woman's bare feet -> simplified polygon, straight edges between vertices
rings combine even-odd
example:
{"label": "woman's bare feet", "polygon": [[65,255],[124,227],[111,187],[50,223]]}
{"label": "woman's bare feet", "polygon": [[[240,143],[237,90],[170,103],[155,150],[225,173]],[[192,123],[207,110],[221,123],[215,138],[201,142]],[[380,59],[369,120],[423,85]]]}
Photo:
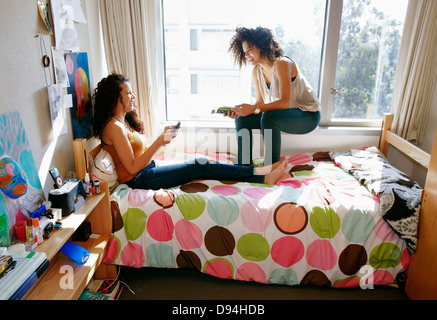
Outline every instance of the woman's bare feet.
{"label": "woman's bare feet", "polygon": [[278,180],[282,177],[287,167],[287,162],[284,160],[273,164],[274,168],[275,167],[270,173],[265,176],[264,183],[268,185],[275,185]]}

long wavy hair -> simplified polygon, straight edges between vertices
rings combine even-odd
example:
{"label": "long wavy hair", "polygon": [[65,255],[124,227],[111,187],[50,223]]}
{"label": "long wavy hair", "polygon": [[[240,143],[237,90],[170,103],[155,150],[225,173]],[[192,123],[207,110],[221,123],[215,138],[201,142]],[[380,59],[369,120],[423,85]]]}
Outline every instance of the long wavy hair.
{"label": "long wavy hair", "polygon": [[[94,116],[93,123],[93,135],[101,140],[102,136],[103,130],[111,118],[115,116],[115,110],[118,102],[121,96],[122,85],[130,81],[123,75],[113,73],[99,82],[96,89],[95,89],[92,97],[93,101]],[[144,134],[144,123],[140,120],[135,110],[130,112],[126,113],[125,119],[132,129],[140,133]]]}
{"label": "long wavy hair", "polygon": [[236,29],[236,33],[232,39],[228,50],[231,54],[234,60],[235,64],[241,68],[242,66],[247,64],[247,60],[243,48],[242,44],[245,40],[250,45],[254,45],[260,49],[261,57],[273,61],[278,58],[284,56],[284,52],[276,38],[271,30],[263,27],[251,28],[240,27]]}

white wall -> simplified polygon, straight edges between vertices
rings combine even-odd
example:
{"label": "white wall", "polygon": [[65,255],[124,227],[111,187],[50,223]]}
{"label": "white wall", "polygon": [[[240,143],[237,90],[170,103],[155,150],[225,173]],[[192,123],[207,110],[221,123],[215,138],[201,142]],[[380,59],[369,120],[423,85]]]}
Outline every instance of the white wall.
{"label": "white wall", "polygon": [[[68,133],[56,139],[53,138],[46,82],[45,78],[39,39],[34,35],[41,35],[44,40],[48,54],[50,54],[53,40],[40,18],[37,8],[37,1],[22,0],[0,1],[0,27],[2,31],[0,35],[0,69],[2,73],[0,80],[0,87],[2,91],[0,103],[0,115],[15,109],[20,112],[35,162],[46,197],[53,184],[47,170],[56,165],[63,176],[75,168],[72,150],[72,133],[69,112],[67,113]],[[83,50],[89,52],[88,26],[84,24],[76,24]],[[83,0],[82,5],[86,13],[86,7]]]}

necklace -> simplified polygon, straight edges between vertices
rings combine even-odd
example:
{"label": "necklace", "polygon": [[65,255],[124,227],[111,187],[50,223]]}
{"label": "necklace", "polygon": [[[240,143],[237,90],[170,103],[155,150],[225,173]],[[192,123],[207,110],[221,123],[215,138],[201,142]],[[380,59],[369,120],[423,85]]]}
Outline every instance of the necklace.
{"label": "necklace", "polygon": [[118,118],[117,116],[113,116],[113,118],[124,124],[125,122],[125,120],[123,119]]}
{"label": "necklace", "polygon": [[122,123],[125,127],[127,129],[130,131],[132,131],[132,129],[129,124],[127,124],[125,119],[121,119],[116,116],[113,116],[113,118]]}

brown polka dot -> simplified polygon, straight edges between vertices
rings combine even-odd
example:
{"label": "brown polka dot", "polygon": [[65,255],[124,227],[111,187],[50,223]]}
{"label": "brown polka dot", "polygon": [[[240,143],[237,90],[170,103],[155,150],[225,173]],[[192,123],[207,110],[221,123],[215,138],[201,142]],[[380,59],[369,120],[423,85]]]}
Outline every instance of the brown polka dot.
{"label": "brown polka dot", "polygon": [[361,268],[361,267],[367,263],[367,254],[366,250],[363,246],[355,244],[351,244],[344,249],[340,255],[338,263],[341,271],[347,275],[355,275]]}
{"label": "brown polka dot", "polygon": [[239,182],[237,181],[225,180],[221,180],[220,183],[227,185],[231,185],[236,184]]}
{"label": "brown polka dot", "polygon": [[323,162],[333,162],[329,154],[329,152],[318,152],[313,155],[313,159],[314,161]]}
{"label": "brown polka dot", "polygon": [[224,228],[219,226],[215,226],[208,230],[205,235],[204,242],[207,249],[211,254],[218,256],[223,256],[230,255],[234,252],[236,242],[234,237],[230,231]]}
{"label": "brown polka dot", "polygon": [[327,277],[324,273],[318,270],[313,270],[309,272],[305,275],[305,276],[301,281],[301,285],[307,285],[322,286],[331,287],[332,285],[328,278]]}
{"label": "brown polka dot", "polygon": [[119,207],[118,202],[115,201],[111,201],[111,206],[112,224],[113,224],[112,231],[113,233],[118,231],[122,229],[124,225],[121,215]]}
{"label": "brown polka dot", "polygon": [[168,208],[172,207],[175,201],[175,197],[173,193],[169,191],[163,189],[156,191],[154,194],[154,200],[158,205],[163,207],[164,208]]}
{"label": "brown polka dot", "polygon": [[209,188],[206,184],[200,183],[191,183],[183,185],[180,188],[180,190],[186,193],[201,193],[206,192]]}
{"label": "brown polka dot", "polygon": [[307,165],[301,165],[293,166],[295,167],[291,168],[290,173],[294,172],[305,171],[312,171],[314,168],[314,166],[306,164]]}
{"label": "brown polka dot", "polygon": [[201,270],[201,266],[202,267],[200,258],[194,252],[181,250],[176,258],[176,261],[179,268],[187,268]]}

